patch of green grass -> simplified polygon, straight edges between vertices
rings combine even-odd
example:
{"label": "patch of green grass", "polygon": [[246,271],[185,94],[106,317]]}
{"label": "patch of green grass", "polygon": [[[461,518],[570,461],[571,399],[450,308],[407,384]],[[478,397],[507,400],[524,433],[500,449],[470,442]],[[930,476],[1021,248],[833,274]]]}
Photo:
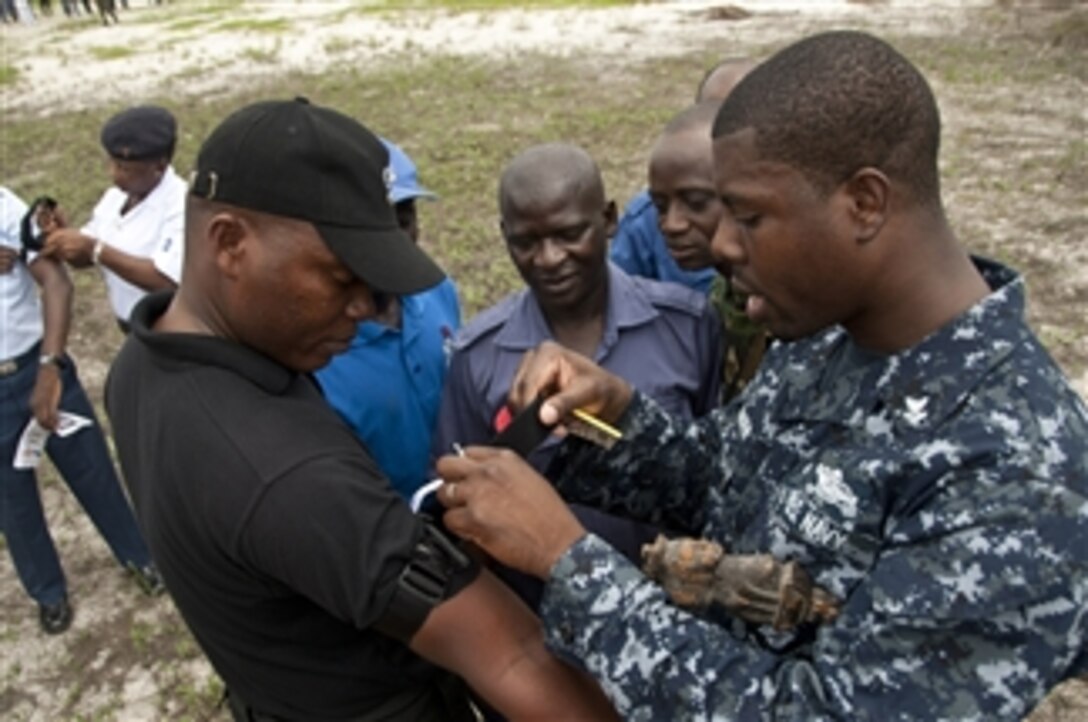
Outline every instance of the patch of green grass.
{"label": "patch of green grass", "polygon": [[473,0],[469,3],[462,0],[413,0],[410,4],[400,0],[374,0],[360,3],[357,9],[364,12],[383,12],[408,9],[417,10],[427,10],[442,9],[454,11],[488,11],[512,9],[554,9],[574,7],[583,8],[599,8],[623,6],[637,4],[637,0]]}
{"label": "patch of green grass", "polygon": [[993,34],[979,33],[962,35],[960,42],[952,43],[941,37],[911,35],[887,38],[918,65],[931,81],[940,80],[953,84],[981,88],[1006,85],[1011,81],[1016,84],[1036,84],[1046,82],[1056,74],[1069,72],[1078,65],[1083,70],[1083,52],[1079,52],[1075,45],[1067,47],[1056,46],[1048,51],[1044,46],[1050,40],[1030,34],[1003,34],[997,20],[986,21],[983,15],[978,22],[993,29]]}
{"label": "patch of green grass", "polygon": [[151,625],[145,622],[138,621],[133,623],[129,630],[130,639],[135,650],[139,654],[144,654],[150,647],[155,635],[155,628]]}
{"label": "patch of green grass", "polygon": [[243,18],[224,21],[215,27],[211,32],[228,31],[235,31],[269,33],[284,33],[290,29],[290,22],[284,18],[255,19],[249,18]]}
{"label": "patch of green grass", "polygon": [[208,69],[204,66],[200,64],[193,64],[182,69],[172,75],[172,80],[182,81],[204,75],[208,73]]}
{"label": "patch of green grass", "polygon": [[181,32],[198,28],[206,27],[208,23],[208,18],[201,16],[185,17],[172,22],[164,28],[164,33]]}
{"label": "patch of green grass", "polygon": [[214,708],[222,698],[225,686],[217,677],[204,680],[195,680],[189,679],[179,680],[173,690],[173,697],[185,707],[192,710],[200,710]]}
{"label": "patch of green grass", "polygon": [[87,713],[78,713],[74,718],[74,722],[116,722],[117,718],[116,715],[117,711],[121,709],[122,705],[121,699],[117,695],[113,695],[111,698],[92,711]]}
{"label": "patch of green grass", "polygon": [[77,18],[65,19],[57,26],[56,33],[71,36],[88,29],[101,27],[102,23],[97,15],[91,16],[84,15]]}
{"label": "patch of green grass", "polygon": [[278,61],[280,50],[280,44],[276,43],[272,47],[262,48],[256,48],[252,47],[243,49],[241,56],[255,63],[273,64]]}
{"label": "patch of green grass", "polygon": [[89,49],[90,54],[97,60],[110,60],[131,57],[137,53],[133,48],[126,46],[94,46]]}
{"label": "patch of green grass", "polygon": [[160,5],[154,5],[149,0],[147,9],[143,12],[121,15],[122,23],[129,25],[156,25],[168,31],[179,30],[186,30],[207,25],[217,19],[230,14],[237,14],[245,11],[245,0],[203,0],[198,3],[167,2]]}
{"label": "patch of green grass", "polygon": [[326,54],[333,55],[341,54],[346,52],[356,44],[356,41],[350,38],[342,36],[334,36],[325,42],[323,48]]}
{"label": "patch of green grass", "polygon": [[1053,165],[1053,171],[1056,177],[1060,180],[1073,183],[1078,187],[1088,192],[1088,140],[1084,133],[1085,129],[1082,125],[1080,136],[1072,139],[1067,143],[1061,155]]}
{"label": "patch of green grass", "polygon": [[0,64],[0,86],[12,85],[18,82],[20,75],[18,68],[14,66],[6,64]]}
{"label": "patch of green grass", "polygon": [[468,2],[462,0],[414,0],[410,4],[400,0],[364,0],[351,9],[343,12],[367,15],[378,15],[388,22],[396,22],[397,16],[406,10],[417,11],[442,11],[448,14],[458,14],[472,12],[482,13],[481,22],[487,22],[488,13],[504,10],[518,9],[529,10],[555,10],[567,8],[596,8],[619,7],[637,4],[639,0],[475,0]]}

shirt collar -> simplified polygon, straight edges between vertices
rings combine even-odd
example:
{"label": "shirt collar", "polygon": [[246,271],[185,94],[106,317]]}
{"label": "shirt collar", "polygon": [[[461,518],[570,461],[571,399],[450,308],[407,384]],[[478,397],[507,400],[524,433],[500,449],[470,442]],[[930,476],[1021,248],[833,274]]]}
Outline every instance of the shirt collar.
{"label": "shirt collar", "polygon": [[296,372],[290,370],[266,356],[246,346],[217,336],[183,333],[167,333],[154,331],[151,327],[166,310],[175,294],[172,290],[148,294],[135,308],[130,318],[132,336],[155,354],[171,362],[176,361],[219,367],[242,376],[269,393],[279,395],[285,393],[298,376]]}
{"label": "shirt collar", "polygon": [[[658,315],[658,311],[646,295],[639,290],[634,279],[609,261],[608,266],[608,293],[605,325],[598,356],[604,356],[618,341],[620,331],[653,321]],[[528,288],[519,293],[508,319],[495,338],[496,345],[507,350],[522,351],[536,347],[542,341],[552,337],[548,324],[535,298]]]}
{"label": "shirt collar", "polygon": [[[152,211],[146,209],[155,209],[153,213],[156,218],[160,215],[159,207],[173,202],[172,191],[173,184],[182,182],[180,177],[175,172],[173,166],[168,165],[159,181],[140,202],[135,205],[122,217],[125,221]],[[117,212],[119,216],[128,197],[127,193],[114,186],[113,190],[117,191]]]}
{"label": "shirt collar", "polygon": [[793,355],[783,372],[786,392],[776,414],[780,418],[830,419],[848,425],[862,425],[870,413],[885,407],[892,423],[903,430],[931,428],[945,419],[972,390],[986,373],[1005,358],[1030,332],[1023,323],[1024,297],[1023,279],[1013,270],[987,259],[973,258],[974,263],[991,288],[991,293],[953,320],[912,348],[852,370],[843,379],[824,380],[825,361],[843,344],[850,342],[844,330],[836,327],[807,345],[809,353]]}

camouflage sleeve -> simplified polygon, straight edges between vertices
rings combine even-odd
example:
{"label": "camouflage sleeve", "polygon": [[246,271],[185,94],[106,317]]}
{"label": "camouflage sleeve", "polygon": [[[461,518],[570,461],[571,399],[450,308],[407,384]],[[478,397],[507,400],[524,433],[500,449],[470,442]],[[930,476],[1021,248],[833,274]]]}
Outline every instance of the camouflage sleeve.
{"label": "camouflage sleeve", "polygon": [[[817,628],[813,641],[775,651],[753,632],[746,638],[668,605],[662,590],[644,577],[638,569],[596,537],[586,536],[571,548],[553,568],[540,609],[550,648],[596,677],[623,717],[634,720],[728,720],[779,719],[906,720],[935,719],[1020,720],[1062,675],[1054,670],[1070,670],[1088,632],[1088,584],[1084,562],[1069,557],[1068,534],[1083,536],[1083,524],[1068,516],[1045,531],[1029,523],[972,523],[969,510],[961,510],[960,530],[891,546],[850,596],[836,622]],[[1060,554],[1060,564],[1045,567],[1037,563],[1040,554],[1049,559]]]}
{"label": "camouflage sleeve", "polygon": [[652,399],[636,390],[630,406],[618,423],[625,437],[609,450],[575,439],[568,440],[560,448],[547,473],[565,499],[637,520],[680,531],[702,529],[708,493],[719,493],[724,486],[720,472],[722,439],[716,419],[721,409],[689,424],[671,417]]}

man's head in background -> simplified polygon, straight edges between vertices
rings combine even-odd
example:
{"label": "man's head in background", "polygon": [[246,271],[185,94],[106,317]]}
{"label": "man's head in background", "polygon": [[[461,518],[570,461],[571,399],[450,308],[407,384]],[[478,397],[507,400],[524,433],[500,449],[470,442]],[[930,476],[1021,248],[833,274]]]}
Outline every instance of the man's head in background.
{"label": "man's head in background", "polygon": [[722,209],[715,182],[711,131],[720,103],[717,99],[699,103],[680,112],[667,124],[651,150],[648,176],[650,197],[658,215],[658,225],[670,254],[679,268],[690,271],[714,266],[711,244],[721,217]]}
{"label": "man's head in background", "polygon": [[176,147],[177,123],[172,113],[163,107],[151,105],[129,107],[113,116],[104,125],[100,134],[100,141],[109,158],[109,173],[114,184],[125,193],[138,199],[145,197],[158,185],[171,161]]}
{"label": "man's head in background", "polygon": [[711,135],[714,119],[723,99],[756,64],[747,58],[728,58],[708,70],[699,84],[696,103],[677,114],[665,127],[651,150],[648,176],[650,197],[658,213],[658,225],[669,252],[679,268],[690,272],[715,265],[710,246],[723,210],[715,187]]}
{"label": "man's head in background", "polygon": [[615,231],[617,215],[615,204],[606,198],[602,176],[596,163],[583,148],[566,143],[549,143],[528,148],[509,162],[502,174],[499,189],[501,228],[510,256],[546,315],[581,315],[592,301],[603,303],[607,297],[608,240]]}
{"label": "man's head in background", "polygon": [[737,57],[724,59],[706,71],[698,86],[695,101],[697,103],[710,100],[723,101],[732,90],[758,63],[748,58]]}
{"label": "man's head in background", "polygon": [[417,244],[419,239],[419,230],[416,203],[416,199],[436,199],[437,195],[420,185],[416,166],[409,156],[398,146],[382,137],[382,142],[389,152],[389,170],[391,174],[390,199],[394,205],[398,224]]}

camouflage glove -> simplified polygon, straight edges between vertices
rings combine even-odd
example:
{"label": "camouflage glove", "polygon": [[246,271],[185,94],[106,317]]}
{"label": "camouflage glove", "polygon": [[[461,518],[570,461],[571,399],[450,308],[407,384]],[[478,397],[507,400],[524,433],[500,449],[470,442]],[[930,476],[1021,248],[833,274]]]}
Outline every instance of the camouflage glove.
{"label": "camouflage glove", "polygon": [[772,626],[780,632],[809,622],[821,623],[834,620],[839,610],[839,602],[827,591],[813,584],[808,574],[795,562],[781,562],[768,555],[730,555],[717,543],[691,538],[671,540],[659,535],[653,543],[642,548],[643,570],[651,578],[660,583],[676,605],[697,611],[717,603],[733,615],[751,623]]}

